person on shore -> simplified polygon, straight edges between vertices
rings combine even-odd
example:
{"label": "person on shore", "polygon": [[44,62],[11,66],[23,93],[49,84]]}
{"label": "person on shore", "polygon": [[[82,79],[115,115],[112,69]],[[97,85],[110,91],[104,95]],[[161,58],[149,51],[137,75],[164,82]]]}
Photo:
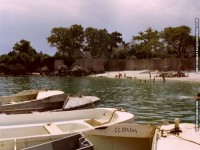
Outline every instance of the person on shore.
{"label": "person on shore", "polygon": [[163,82],[167,81],[165,79],[165,74],[164,73],[162,74]]}
{"label": "person on shore", "polygon": [[151,80],[151,73],[149,71],[149,77]]}

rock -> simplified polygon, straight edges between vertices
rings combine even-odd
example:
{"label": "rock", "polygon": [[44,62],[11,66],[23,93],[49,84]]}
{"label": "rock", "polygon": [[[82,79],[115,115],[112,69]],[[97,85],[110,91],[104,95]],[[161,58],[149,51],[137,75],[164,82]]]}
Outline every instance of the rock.
{"label": "rock", "polygon": [[61,65],[60,67],[59,65],[57,69],[60,70],[68,70],[69,68],[65,65]]}
{"label": "rock", "polygon": [[41,68],[41,72],[48,72],[49,71],[48,67],[45,66]]}
{"label": "rock", "polygon": [[55,76],[59,75],[59,71],[54,71],[54,75],[57,75]]}
{"label": "rock", "polygon": [[75,76],[86,76],[90,74],[90,72],[86,69],[81,66],[77,66],[77,65],[73,67],[71,71],[72,71],[72,75]]}

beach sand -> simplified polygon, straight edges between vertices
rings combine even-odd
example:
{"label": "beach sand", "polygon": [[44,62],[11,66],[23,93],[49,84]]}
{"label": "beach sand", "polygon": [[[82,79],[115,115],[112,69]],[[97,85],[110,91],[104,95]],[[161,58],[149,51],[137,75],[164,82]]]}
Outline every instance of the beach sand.
{"label": "beach sand", "polygon": [[[134,79],[149,80],[153,80],[155,77],[155,81],[158,80],[163,80],[163,78],[162,77],[158,77],[160,73],[159,71],[152,71],[146,70],[143,70],[139,71],[113,71],[100,74],[91,75],[91,77],[102,77],[115,78],[119,78],[117,77],[120,73],[122,75],[120,79]],[[181,81],[192,82],[196,82],[200,83],[200,73],[195,73],[194,71],[192,72],[183,72],[189,77],[179,77],[165,78],[167,82],[168,81]],[[151,73],[149,75],[149,71]],[[151,74],[151,77],[150,79],[150,75]],[[175,71],[174,73],[176,73]]]}

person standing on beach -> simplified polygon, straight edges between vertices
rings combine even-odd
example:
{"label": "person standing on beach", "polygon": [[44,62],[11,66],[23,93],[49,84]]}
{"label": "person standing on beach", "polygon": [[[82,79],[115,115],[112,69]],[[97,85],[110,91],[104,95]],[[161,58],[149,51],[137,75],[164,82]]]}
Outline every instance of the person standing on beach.
{"label": "person standing on beach", "polygon": [[151,80],[151,73],[149,71],[149,77]]}

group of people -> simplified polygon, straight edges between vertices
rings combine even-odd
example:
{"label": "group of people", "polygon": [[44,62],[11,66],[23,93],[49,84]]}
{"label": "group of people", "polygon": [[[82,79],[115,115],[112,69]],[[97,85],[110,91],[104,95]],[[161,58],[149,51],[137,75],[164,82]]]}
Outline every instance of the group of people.
{"label": "group of people", "polygon": [[123,73],[117,73],[119,74],[115,75],[115,78],[121,78],[132,79],[132,77],[126,75],[126,73],[122,74]]}
{"label": "group of people", "polygon": [[[115,75],[115,78],[120,78],[133,79],[132,77],[126,75],[126,73],[122,74],[123,73],[117,73],[119,74]],[[164,83],[166,81],[164,72],[161,77],[162,77]],[[151,76],[152,78],[151,73],[151,72],[149,72],[149,77],[151,81]],[[155,75],[153,78],[153,82],[155,82]],[[143,81],[146,82],[146,80]],[[141,79],[140,80],[141,82]]]}

